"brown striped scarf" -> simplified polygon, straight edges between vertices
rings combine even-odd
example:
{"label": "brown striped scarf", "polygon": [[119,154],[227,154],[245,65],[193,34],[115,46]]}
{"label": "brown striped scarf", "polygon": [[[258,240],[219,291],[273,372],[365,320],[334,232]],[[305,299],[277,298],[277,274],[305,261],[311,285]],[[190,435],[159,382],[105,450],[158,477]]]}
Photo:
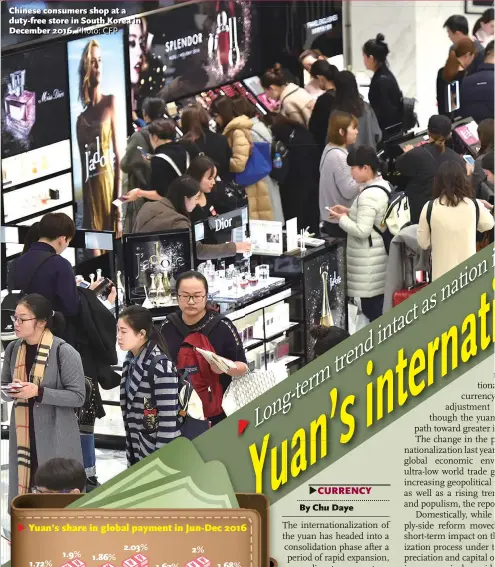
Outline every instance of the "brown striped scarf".
{"label": "brown striped scarf", "polygon": [[[18,495],[26,494],[30,488],[31,463],[30,436],[29,432],[30,426],[29,400],[21,399],[16,399],[15,404],[15,414],[17,446],[18,476]],[[38,386],[42,384],[49,354],[53,343],[53,334],[47,328],[42,335],[39,342],[37,351],[31,371],[30,376],[26,376],[26,344],[23,340],[17,354],[13,379],[14,382],[31,382]]]}

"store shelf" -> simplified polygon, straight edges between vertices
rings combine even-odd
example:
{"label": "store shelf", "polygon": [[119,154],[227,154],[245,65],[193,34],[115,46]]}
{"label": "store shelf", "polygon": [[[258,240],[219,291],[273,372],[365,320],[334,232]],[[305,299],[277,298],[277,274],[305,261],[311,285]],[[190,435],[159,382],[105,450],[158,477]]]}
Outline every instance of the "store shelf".
{"label": "store shelf", "polygon": [[243,342],[243,345],[244,349],[248,351],[260,346],[262,346],[264,341],[260,339],[255,339],[253,338]]}
{"label": "store shelf", "polygon": [[281,336],[285,333],[289,331],[293,330],[301,324],[298,322],[290,322],[288,326],[278,331],[277,332],[266,337],[266,339],[254,338],[253,340],[261,341],[265,340],[268,341],[272,340]]}
{"label": "store shelf", "polygon": [[285,364],[287,366],[291,365],[301,360],[301,356],[295,356],[289,355],[277,360],[279,361],[276,362]]}

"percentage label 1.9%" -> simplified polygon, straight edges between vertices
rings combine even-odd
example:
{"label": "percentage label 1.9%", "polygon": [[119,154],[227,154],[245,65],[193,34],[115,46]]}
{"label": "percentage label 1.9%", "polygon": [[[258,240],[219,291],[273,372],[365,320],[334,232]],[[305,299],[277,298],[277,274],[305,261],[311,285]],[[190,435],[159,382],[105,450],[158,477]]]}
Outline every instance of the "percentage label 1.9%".
{"label": "percentage label 1.9%", "polygon": [[115,561],[116,559],[116,555],[114,554],[100,554],[96,555],[93,555],[92,557],[93,561],[111,561],[111,560]]}
{"label": "percentage label 1.9%", "polygon": [[52,562],[49,560],[45,560],[47,561],[35,562],[29,562],[29,567],[52,567]]}
{"label": "percentage label 1.9%", "polygon": [[81,558],[81,553],[78,551],[73,551],[69,552],[65,552],[61,555],[65,559],[69,559],[69,560]]}
{"label": "percentage label 1.9%", "polygon": [[137,552],[147,551],[148,549],[148,545],[146,544],[140,544],[138,545],[134,545],[124,546],[124,551]]}

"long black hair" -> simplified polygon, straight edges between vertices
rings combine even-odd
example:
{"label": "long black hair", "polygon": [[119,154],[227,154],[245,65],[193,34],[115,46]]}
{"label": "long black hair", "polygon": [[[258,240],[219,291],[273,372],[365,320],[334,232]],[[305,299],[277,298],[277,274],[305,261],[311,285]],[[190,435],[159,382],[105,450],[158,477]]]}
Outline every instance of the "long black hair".
{"label": "long black hair", "polygon": [[198,156],[193,159],[186,173],[189,176],[200,183],[207,172],[213,173],[217,167],[213,160],[212,160],[207,156]]}
{"label": "long black hair", "polygon": [[135,333],[139,333],[143,329],[146,334],[146,340],[156,344],[160,351],[169,357],[170,357],[167,345],[163,337],[154,326],[151,312],[142,306],[133,305],[123,310],[119,317],[119,318],[127,323]]}
{"label": "long black hair", "polygon": [[22,254],[24,254],[30,249],[31,245],[39,241],[40,237],[40,222],[36,222],[32,225],[31,225],[27,233],[24,241],[24,245]]}
{"label": "long black hair", "polygon": [[166,196],[172,204],[176,211],[184,216],[188,217],[189,215],[185,206],[185,198],[192,198],[200,192],[200,183],[187,174],[174,180],[169,187]]}
{"label": "long black hair", "polygon": [[379,65],[387,64],[387,58],[390,52],[387,43],[385,43],[385,38],[383,34],[379,33],[375,39],[371,39],[366,42],[363,47],[363,53],[368,57],[372,56]]}
{"label": "long black hair", "polygon": [[353,73],[349,71],[342,71],[337,74],[334,83],[336,88],[335,105],[335,109],[347,112],[358,118],[362,116],[364,111],[364,103],[362,95],[359,92],[356,79]]}
{"label": "long black hair", "polygon": [[55,336],[59,336],[65,328],[65,319],[61,313],[53,311],[51,302],[43,296],[39,294],[29,294],[21,298],[17,305],[25,305],[33,314],[38,322],[46,321],[46,328],[52,332]]}

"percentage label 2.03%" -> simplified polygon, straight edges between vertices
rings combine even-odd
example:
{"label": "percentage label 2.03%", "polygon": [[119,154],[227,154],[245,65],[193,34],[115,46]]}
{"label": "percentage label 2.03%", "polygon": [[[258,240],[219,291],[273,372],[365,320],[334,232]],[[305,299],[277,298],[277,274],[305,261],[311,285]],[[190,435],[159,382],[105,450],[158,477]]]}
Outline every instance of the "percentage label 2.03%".
{"label": "percentage label 2.03%", "polygon": [[124,551],[134,552],[138,552],[147,551],[148,549],[148,545],[146,544],[137,544],[133,545],[128,545],[124,546]]}

